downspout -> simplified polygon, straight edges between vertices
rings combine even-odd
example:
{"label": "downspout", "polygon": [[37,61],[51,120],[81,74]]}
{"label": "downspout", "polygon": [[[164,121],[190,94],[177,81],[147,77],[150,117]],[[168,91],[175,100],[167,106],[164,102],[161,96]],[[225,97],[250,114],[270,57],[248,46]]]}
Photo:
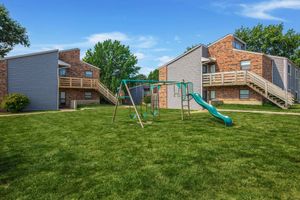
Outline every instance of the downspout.
{"label": "downspout", "polygon": [[287,108],[288,104],[288,100],[287,102],[288,98],[287,100],[288,96],[288,75],[287,64],[287,60],[285,57],[284,61],[283,65],[284,63],[283,73],[284,71],[284,82],[285,98],[285,105]]}

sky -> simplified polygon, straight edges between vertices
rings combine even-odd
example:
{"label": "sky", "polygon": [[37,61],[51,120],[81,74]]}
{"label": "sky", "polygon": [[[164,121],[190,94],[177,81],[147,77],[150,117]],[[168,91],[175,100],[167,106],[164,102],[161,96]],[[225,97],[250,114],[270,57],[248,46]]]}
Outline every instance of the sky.
{"label": "sky", "polygon": [[140,73],[146,74],[184,52],[186,48],[195,44],[209,44],[229,33],[233,33],[238,28],[242,26],[251,27],[259,23],[266,25],[284,23],[285,29],[292,28],[300,33],[300,0],[225,0],[206,1],[202,0],[81,0],[50,0],[46,1],[36,0],[0,0],[0,4],[4,5],[9,11],[11,16],[26,28],[32,45],[28,48],[17,46],[10,52],[8,56],[35,52],[43,50],[81,48],[81,57],[84,57],[86,50],[92,48],[95,43],[109,39],[118,40],[130,47],[131,52],[135,54],[138,59],[138,64],[141,68]]}

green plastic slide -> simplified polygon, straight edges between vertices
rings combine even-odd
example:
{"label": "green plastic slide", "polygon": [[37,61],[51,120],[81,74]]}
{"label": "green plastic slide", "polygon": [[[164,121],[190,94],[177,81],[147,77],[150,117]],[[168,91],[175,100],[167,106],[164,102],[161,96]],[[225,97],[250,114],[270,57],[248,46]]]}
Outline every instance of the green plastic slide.
{"label": "green plastic slide", "polygon": [[226,126],[232,126],[233,123],[231,118],[227,116],[223,115],[217,111],[217,109],[213,106],[209,104],[205,101],[204,101],[199,93],[190,93],[190,94],[198,104],[202,106],[204,108],[208,110],[210,114],[219,119],[223,120]]}

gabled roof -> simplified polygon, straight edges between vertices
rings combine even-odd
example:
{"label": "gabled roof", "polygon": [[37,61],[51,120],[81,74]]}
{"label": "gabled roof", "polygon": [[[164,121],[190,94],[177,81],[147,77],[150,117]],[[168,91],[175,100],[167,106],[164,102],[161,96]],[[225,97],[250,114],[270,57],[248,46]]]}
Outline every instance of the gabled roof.
{"label": "gabled roof", "polygon": [[168,65],[178,60],[188,54],[194,51],[200,47],[205,45],[200,44],[194,47],[188,51],[178,56],[165,64],[157,68],[159,69]]}
{"label": "gabled roof", "polygon": [[212,43],[211,43],[207,46],[209,47],[222,40],[229,36],[231,36],[235,38],[237,40],[245,45],[246,45],[246,42],[245,42],[233,34],[228,34],[226,35],[221,38],[217,40]]}
{"label": "gabled roof", "polygon": [[6,60],[19,58],[26,57],[34,56],[39,55],[51,53],[60,51],[57,49],[54,50],[43,51],[32,53],[19,55],[6,57],[0,59],[1,60]]}

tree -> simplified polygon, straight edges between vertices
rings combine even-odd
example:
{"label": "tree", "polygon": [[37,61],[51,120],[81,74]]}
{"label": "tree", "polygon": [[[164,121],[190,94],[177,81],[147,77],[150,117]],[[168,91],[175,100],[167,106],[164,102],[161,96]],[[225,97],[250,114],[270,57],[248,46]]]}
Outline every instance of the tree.
{"label": "tree", "polygon": [[281,22],[281,24],[264,26],[261,23],[251,28],[243,27],[243,26],[235,31],[235,35],[247,43],[246,50],[252,51],[259,52],[267,54],[281,56],[286,57],[293,61],[296,65],[300,66],[300,34],[291,29],[287,30],[284,34],[284,26]]}
{"label": "tree", "polygon": [[4,57],[8,52],[12,50],[15,45],[19,44],[28,47],[30,44],[28,37],[26,33],[26,29],[23,27],[16,21],[11,18],[10,19],[9,13],[6,8],[2,5],[0,5],[0,57]]}
{"label": "tree", "polygon": [[184,53],[185,53],[197,46],[199,45],[195,44],[194,45],[187,47]]}
{"label": "tree", "polygon": [[160,70],[156,69],[152,71],[151,71],[148,76],[148,80],[159,80],[159,71]]}
{"label": "tree", "polygon": [[136,66],[137,62],[137,58],[130,51],[128,46],[123,45],[118,41],[107,40],[103,42],[99,42],[94,46],[93,50],[89,49],[86,53],[85,57],[83,59],[84,61],[96,66],[100,69],[100,79],[108,88],[114,92],[119,86],[122,79],[126,79],[134,77],[139,71],[140,67]]}
{"label": "tree", "polygon": [[140,80],[147,80],[147,76],[143,74],[139,74],[134,77],[131,79]]}

